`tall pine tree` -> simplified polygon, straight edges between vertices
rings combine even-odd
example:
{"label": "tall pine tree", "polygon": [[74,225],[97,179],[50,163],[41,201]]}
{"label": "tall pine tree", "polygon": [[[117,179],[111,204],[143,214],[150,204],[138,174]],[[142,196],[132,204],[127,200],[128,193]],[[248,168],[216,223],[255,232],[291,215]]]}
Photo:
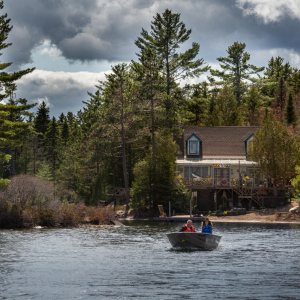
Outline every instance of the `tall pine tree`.
{"label": "tall pine tree", "polygon": [[[209,79],[214,83],[222,86],[226,84],[231,86],[233,90],[236,99],[238,107],[243,103],[243,97],[247,89],[247,81],[253,81],[257,79],[253,76],[264,70],[264,67],[259,68],[249,63],[250,57],[249,53],[245,52],[246,45],[245,43],[233,42],[235,43],[227,48],[228,57],[220,57],[216,59],[220,62],[221,70],[210,70],[213,77]],[[216,82],[214,77],[220,77],[222,81]]]}
{"label": "tall pine tree", "polygon": [[193,43],[191,48],[181,53],[178,50],[181,44],[185,43],[189,38],[191,33],[191,29],[187,30],[185,24],[180,19],[180,14],[172,13],[172,10],[167,9],[161,14],[157,14],[151,24],[151,33],[142,28],[141,36],[134,42],[140,49],[142,55],[150,47],[156,54],[161,60],[162,64],[161,73],[166,79],[166,86],[165,91],[167,96],[165,102],[165,106],[168,119],[170,110],[173,106],[171,96],[177,85],[177,80],[181,78],[198,77],[203,72],[209,69],[207,66],[203,68],[204,60],[202,59],[196,59],[200,49],[200,45],[197,43]]}
{"label": "tall pine tree", "polygon": [[47,106],[44,100],[39,106],[34,121],[34,127],[35,131],[42,134],[43,135],[46,133],[50,120],[49,114],[50,110]]}
{"label": "tall pine tree", "polygon": [[[32,108],[32,105],[28,105],[25,99],[14,100],[16,93],[17,87],[15,82],[25,75],[33,71],[34,68],[8,73],[5,69],[12,65],[12,61],[7,63],[0,63],[0,105],[0,159],[1,163],[10,161],[9,168],[9,172],[7,172],[7,176],[15,175],[14,158],[12,155],[12,150],[19,141],[21,144],[20,137],[21,137],[20,133],[27,128],[31,124],[25,123],[22,116],[26,115],[29,116],[28,109]],[[10,25],[10,19],[7,18],[7,14],[0,16],[0,52],[12,45],[6,42],[9,34],[12,29]],[[0,10],[3,10],[3,1],[0,1]]]}

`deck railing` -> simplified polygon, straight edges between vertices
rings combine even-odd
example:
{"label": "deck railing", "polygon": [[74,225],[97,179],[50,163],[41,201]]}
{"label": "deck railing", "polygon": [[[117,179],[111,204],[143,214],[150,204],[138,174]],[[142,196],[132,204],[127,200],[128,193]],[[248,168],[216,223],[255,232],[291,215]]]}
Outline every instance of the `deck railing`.
{"label": "deck railing", "polygon": [[180,178],[178,179],[178,183],[180,182],[189,187],[237,187],[235,188],[244,187],[249,187],[262,188],[267,187],[266,182],[255,182],[254,180],[250,179],[245,179],[241,180],[235,179],[230,179],[225,177],[223,178],[204,177],[202,178]]}

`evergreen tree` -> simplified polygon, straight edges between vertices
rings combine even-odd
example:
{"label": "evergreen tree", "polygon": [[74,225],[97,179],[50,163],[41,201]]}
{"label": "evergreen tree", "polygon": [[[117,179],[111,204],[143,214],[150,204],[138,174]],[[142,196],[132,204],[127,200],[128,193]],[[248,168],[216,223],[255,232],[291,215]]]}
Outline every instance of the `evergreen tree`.
{"label": "evergreen tree", "polygon": [[275,80],[277,83],[282,75],[284,79],[286,81],[288,81],[291,76],[292,72],[292,69],[289,63],[283,64],[284,59],[283,58],[278,56],[274,60],[274,57],[272,57],[268,63],[268,66],[265,71],[264,74],[267,78],[270,78]]}
{"label": "evergreen tree", "polygon": [[[28,105],[25,99],[13,100],[16,93],[17,87],[15,82],[25,75],[33,71],[34,68],[19,71],[10,73],[5,71],[8,67],[12,65],[12,61],[8,63],[0,63],[0,87],[1,85],[0,101],[5,101],[0,104],[0,159],[1,163],[10,161],[9,167],[10,171],[6,176],[15,175],[14,158],[12,155],[12,148],[21,143],[20,138],[21,136],[23,139],[22,132],[27,129],[30,124],[24,122],[23,116],[29,116],[28,110],[32,107],[32,105]],[[12,44],[6,42],[9,34],[12,29],[10,25],[10,19],[7,18],[7,14],[5,14],[0,16],[0,51],[8,48]],[[0,10],[3,10],[3,1],[0,1]]]}
{"label": "evergreen tree", "polygon": [[152,208],[156,209],[158,204],[163,204],[166,208],[169,201],[173,200],[173,195],[175,188],[175,173],[174,171],[176,158],[174,154],[178,149],[171,134],[165,129],[158,133],[157,144],[157,165],[155,177],[155,181],[153,183],[151,158],[152,156],[150,147],[145,158],[137,163],[134,168],[135,179],[133,183],[132,192],[132,199],[131,206],[136,209],[142,209],[148,206],[150,210]]}
{"label": "evergreen tree", "polygon": [[66,146],[69,136],[69,127],[66,117],[62,125],[61,134],[61,138],[65,146]]}
{"label": "evergreen tree", "polygon": [[[243,97],[247,89],[247,81],[254,81],[257,79],[251,75],[258,75],[258,73],[264,70],[264,67],[259,68],[247,62],[250,60],[250,53],[245,52],[246,44],[244,43],[235,42],[232,46],[229,46],[227,51],[228,55],[227,57],[220,57],[216,59],[220,62],[220,65],[222,71],[218,70],[211,70],[211,74],[215,77],[221,78],[221,81],[215,83],[219,85],[223,85],[226,84],[232,86],[234,94],[236,98],[237,104],[239,107],[243,102]],[[212,77],[211,79],[214,83],[215,80]]]}
{"label": "evergreen tree", "polygon": [[186,122],[190,125],[204,125],[208,116],[209,99],[208,97],[210,93],[208,89],[208,85],[207,81],[202,83],[193,85],[194,86],[186,86],[187,91],[192,93],[188,94],[184,103],[180,110],[182,116],[183,114],[184,119],[189,120]]}
{"label": "evergreen tree", "polygon": [[45,132],[46,133],[50,120],[49,114],[50,110],[46,103],[44,102],[46,101],[42,101],[38,108],[34,122],[34,128],[36,132],[40,133],[44,136]]}
{"label": "evergreen tree", "polygon": [[217,93],[218,92],[214,91],[208,101],[208,114],[206,118],[205,125],[208,126],[220,126],[221,122],[220,113],[219,115],[218,107],[216,101]]}
{"label": "evergreen tree", "polygon": [[157,57],[161,59],[162,63],[162,74],[166,79],[166,88],[165,90],[167,97],[165,101],[165,106],[168,118],[169,116],[169,112],[172,107],[171,95],[177,85],[176,81],[180,78],[197,77],[203,72],[208,70],[208,67],[201,67],[204,63],[204,59],[195,59],[199,52],[200,46],[198,43],[193,43],[191,48],[182,53],[177,52],[181,45],[189,39],[191,33],[191,29],[187,30],[185,24],[180,19],[180,14],[176,14],[167,8],[162,14],[157,14],[151,24],[151,32],[149,33],[143,28],[140,36],[135,43],[140,49],[142,54],[149,48],[153,49],[156,53]]}
{"label": "evergreen tree", "polygon": [[261,110],[263,103],[259,92],[256,86],[252,85],[250,89],[249,93],[246,97],[245,108],[245,120],[250,126],[254,126],[259,125],[261,117]]}
{"label": "evergreen tree", "polygon": [[53,117],[51,121],[50,121],[46,132],[44,136],[44,141],[46,154],[51,166],[51,170],[53,175],[54,181],[55,179],[56,171],[58,167],[58,154],[60,143],[60,135],[59,126],[57,122],[55,117]]}
{"label": "evergreen tree", "polygon": [[233,94],[231,90],[228,86],[225,86],[222,90],[217,97],[216,102],[217,109],[220,115],[221,122],[220,126],[238,126],[242,125],[242,119],[240,113],[240,109],[238,108],[236,99]]}
{"label": "evergreen tree", "polygon": [[294,100],[291,93],[289,93],[288,102],[287,101],[285,116],[287,124],[292,125],[295,127],[297,123],[297,116],[295,107]]}
{"label": "evergreen tree", "polygon": [[155,144],[155,137],[156,133],[161,126],[165,115],[160,113],[161,109],[163,96],[161,92],[163,89],[163,79],[160,75],[161,61],[153,50],[147,47],[139,56],[139,62],[132,61],[132,70],[137,74],[136,79],[139,84],[138,91],[140,100],[142,100],[139,104],[139,110],[141,113],[141,126],[144,130],[143,135],[147,135],[146,132],[151,132],[152,159],[152,163],[154,170],[156,164],[155,160],[156,155]]}
{"label": "evergreen tree", "polygon": [[73,113],[72,112],[68,112],[67,115],[67,119],[69,127],[72,128],[74,123],[76,119]]}
{"label": "evergreen tree", "polygon": [[283,81],[288,82],[292,81],[292,69],[289,63],[283,64],[284,59],[278,56],[277,58],[272,57],[268,63],[268,68],[267,66],[265,73],[264,71],[265,78],[261,79],[262,91],[263,94],[270,98],[271,102],[274,98],[275,90],[276,90],[278,83],[281,77],[285,80]]}
{"label": "evergreen tree", "polygon": [[123,174],[126,197],[126,214],[128,213],[129,205],[129,188],[128,165],[128,149],[130,149],[129,143],[135,139],[135,129],[137,102],[138,100],[135,85],[132,79],[130,78],[128,70],[128,65],[124,64],[118,64],[112,68],[112,74],[106,74],[106,81],[101,84],[98,88],[100,89],[103,96],[103,102],[100,113],[100,117],[103,123],[99,125],[104,127],[103,133],[110,138],[108,142],[115,145],[113,151],[119,148],[121,151]]}
{"label": "evergreen tree", "polygon": [[275,91],[275,99],[273,103],[272,104],[273,109],[273,113],[277,120],[281,122],[285,121],[284,120],[285,109],[287,100],[287,86],[283,76],[281,76],[278,83],[278,86]]}
{"label": "evergreen tree", "polygon": [[59,124],[62,125],[64,124],[66,118],[64,114],[65,113],[61,113],[58,120]]}

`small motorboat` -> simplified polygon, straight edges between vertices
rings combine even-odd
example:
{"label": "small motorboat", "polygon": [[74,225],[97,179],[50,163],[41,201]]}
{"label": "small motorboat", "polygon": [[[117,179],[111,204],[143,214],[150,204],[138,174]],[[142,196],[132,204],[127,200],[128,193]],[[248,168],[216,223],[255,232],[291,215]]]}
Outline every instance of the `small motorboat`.
{"label": "small motorboat", "polygon": [[171,233],[167,234],[167,236],[171,244],[174,248],[187,249],[209,250],[212,250],[218,247],[219,242],[221,238],[221,236],[214,235],[212,234],[193,232],[174,232],[176,233]]}

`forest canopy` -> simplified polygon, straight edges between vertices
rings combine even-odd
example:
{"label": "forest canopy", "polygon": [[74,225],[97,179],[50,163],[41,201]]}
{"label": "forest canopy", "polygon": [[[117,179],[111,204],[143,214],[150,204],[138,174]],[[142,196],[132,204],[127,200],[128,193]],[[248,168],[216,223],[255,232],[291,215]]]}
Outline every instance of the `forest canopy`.
{"label": "forest canopy", "polygon": [[[201,58],[200,45],[195,40],[190,49],[185,49],[193,29],[187,29],[179,14],[167,9],[161,14],[155,15],[151,24],[151,32],[141,29],[141,35],[136,39],[137,53],[130,63],[121,63],[114,66],[103,82],[97,84],[95,93],[88,92],[89,100],[84,102],[82,110],[50,118],[50,109],[44,101],[39,105],[36,114],[29,113],[33,105],[28,104],[26,99],[13,97],[17,89],[16,80],[35,70],[28,69],[12,73],[4,71],[11,63],[0,63],[1,99],[7,104],[0,104],[1,146],[1,184],[2,190],[15,175],[25,174],[34,176],[52,183],[54,187],[54,198],[66,203],[78,203],[83,202],[87,205],[97,205],[102,202],[112,201],[117,193],[122,193],[127,212],[129,207],[147,211],[156,210],[158,202],[165,205],[171,197],[175,204],[182,208],[189,194],[185,187],[177,184],[175,168],[177,145],[173,140],[181,134],[182,125],[211,126],[271,126],[265,119],[272,114],[272,121],[292,139],[293,151],[299,149],[300,83],[300,70],[291,66],[280,57],[271,57],[267,66],[255,66],[251,64],[251,54],[246,51],[247,44],[237,41],[227,47],[227,56],[216,58],[220,68],[214,70]],[[1,52],[12,46],[5,41],[12,28],[9,24],[10,19],[4,14],[0,20],[1,35],[0,40]],[[182,84],[193,77],[195,84]],[[203,81],[199,79],[204,74],[208,80]],[[285,174],[286,181],[292,178]],[[1,1],[0,9],[4,8]],[[297,172],[291,172],[295,177]]]}

